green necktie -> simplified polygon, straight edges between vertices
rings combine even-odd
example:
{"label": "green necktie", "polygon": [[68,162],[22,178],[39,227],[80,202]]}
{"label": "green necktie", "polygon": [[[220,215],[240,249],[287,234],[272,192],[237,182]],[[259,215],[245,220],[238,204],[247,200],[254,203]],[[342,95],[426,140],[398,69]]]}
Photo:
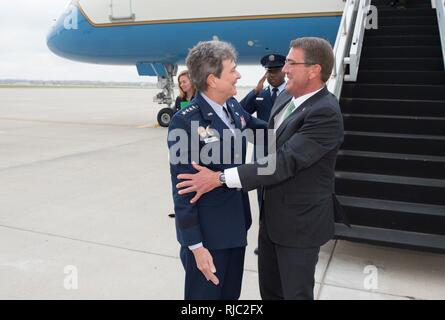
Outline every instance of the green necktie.
{"label": "green necktie", "polygon": [[287,118],[295,109],[296,108],[294,104],[293,100],[291,100],[287,107],[287,111],[286,109],[285,113],[283,117],[283,120]]}

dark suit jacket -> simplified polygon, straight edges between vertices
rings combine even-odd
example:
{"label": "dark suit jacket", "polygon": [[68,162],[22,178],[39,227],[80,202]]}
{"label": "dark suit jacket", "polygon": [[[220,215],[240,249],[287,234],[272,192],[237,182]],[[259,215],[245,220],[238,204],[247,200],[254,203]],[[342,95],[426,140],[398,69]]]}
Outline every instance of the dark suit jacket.
{"label": "dark suit jacket", "polygon": [[[169,134],[168,143],[170,154],[170,167],[176,224],[177,238],[182,246],[189,246],[202,242],[205,247],[212,250],[242,247],[247,244],[246,235],[251,223],[250,207],[247,193],[241,190],[225,188],[218,188],[202,196],[197,204],[190,204],[190,200],[195,194],[179,195],[176,185],[179,181],[176,176],[181,173],[197,173],[191,164],[192,159],[214,171],[222,171],[228,168],[234,167],[241,163],[245,163],[246,141],[244,140],[240,151],[235,152],[232,143],[231,156],[225,164],[223,160],[223,130],[228,128],[202,96],[198,94],[188,107],[176,113],[173,117],[169,127]],[[226,102],[237,129],[258,128],[265,129],[267,124],[245,112],[236,100],[232,98]],[[209,163],[202,163],[203,158],[193,159],[192,155],[210,154],[210,149],[215,152],[220,151],[216,161]],[[178,149],[177,141],[181,134],[186,140],[186,148]],[[198,127],[207,132],[212,132],[209,136],[199,138]],[[198,143],[192,143],[192,135],[198,138]],[[173,158],[180,159],[179,163],[172,163]],[[212,140],[210,136],[219,138]],[[208,151],[202,153],[203,149]]]}
{"label": "dark suit jacket", "polygon": [[[274,104],[272,109],[277,111],[279,107],[281,111],[281,106],[285,105],[283,104],[288,104],[291,99],[292,99],[292,95],[288,93],[286,89],[284,89],[277,97]],[[266,121],[269,121],[270,119],[270,113],[269,116]]]}
{"label": "dark suit jacket", "polygon": [[[248,191],[264,185],[264,197],[261,210],[261,218],[266,223],[270,238],[276,243],[284,246],[295,247],[319,247],[333,237],[334,231],[334,171],[337,151],[343,140],[343,122],[337,98],[325,88],[307,100],[285,120],[276,132],[276,153],[268,157],[276,156],[276,171],[271,175],[257,175],[258,170],[262,165],[256,164],[248,164],[237,167],[243,189]],[[274,128],[274,117],[287,104],[287,100],[279,106],[276,105],[270,117],[269,128]]]}

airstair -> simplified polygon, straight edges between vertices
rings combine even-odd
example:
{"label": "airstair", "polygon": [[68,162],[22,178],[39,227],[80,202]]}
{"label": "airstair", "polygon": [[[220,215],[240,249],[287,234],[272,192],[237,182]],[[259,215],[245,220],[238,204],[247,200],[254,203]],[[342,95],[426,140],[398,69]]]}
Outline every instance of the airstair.
{"label": "airstair", "polygon": [[408,0],[406,8],[391,7],[387,0],[347,0],[335,47],[336,63],[328,88],[339,98],[345,125],[345,139],[338,156],[336,168],[336,191],[338,198],[352,225],[351,229],[340,223],[336,223],[336,238],[362,242],[445,253],[445,67],[444,63],[445,47],[445,5],[443,0]]}

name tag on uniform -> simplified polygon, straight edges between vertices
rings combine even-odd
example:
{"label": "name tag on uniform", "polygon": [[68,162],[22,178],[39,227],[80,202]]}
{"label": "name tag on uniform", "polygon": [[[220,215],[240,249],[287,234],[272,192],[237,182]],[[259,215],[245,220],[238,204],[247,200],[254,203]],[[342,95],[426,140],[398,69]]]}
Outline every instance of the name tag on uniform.
{"label": "name tag on uniform", "polygon": [[265,100],[264,99],[263,97],[257,97],[256,100],[261,101]]}

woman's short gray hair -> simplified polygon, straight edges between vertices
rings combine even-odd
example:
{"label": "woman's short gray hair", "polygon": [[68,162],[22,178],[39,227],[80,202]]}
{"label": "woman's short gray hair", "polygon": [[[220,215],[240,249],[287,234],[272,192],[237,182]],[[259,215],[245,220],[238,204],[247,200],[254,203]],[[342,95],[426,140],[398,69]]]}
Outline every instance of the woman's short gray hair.
{"label": "woman's short gray hair", "polygon": [[322,81],[325,82],[330,78],[332,71],[334,63],[334,56],[333,52],[332,47],[329,42],[321,38],[311,37],[303,37],[291,41],[290,47],[295,49],[299,49],[303,50],[305,57],[305,62],[309,64],[319,64],[321,67],[321,73]]}
{"label": "woman's short gray hair", "polygon": [[213,40],[215,41],[200,42],[191,49],[186,59],[186,64],[190,74],[190,78],[194,86],[200,91],[207,91],[207,79],[210,74],[212,74],[219,78],[221,75],[223,67],[222,63],[226,60],[236,61],[237,55],[235,48],[230,44],[226,42]]}

